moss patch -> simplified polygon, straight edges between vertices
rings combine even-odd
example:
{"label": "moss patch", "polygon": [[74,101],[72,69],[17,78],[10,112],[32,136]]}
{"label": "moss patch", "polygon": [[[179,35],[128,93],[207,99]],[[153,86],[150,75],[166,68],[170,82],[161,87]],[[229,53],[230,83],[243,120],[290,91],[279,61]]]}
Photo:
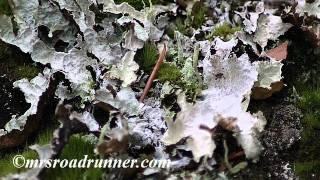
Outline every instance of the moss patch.
{"label": "moss patch", "polygon": [[0,176],[4,176],[9,174],[12,173],[18,173],[28,170],[24,168],[18,168],[14,167],[12,163],[12,159],[17,155],[21,155],[27,159],[35,159],[38,157],[36,152],[32,150],[28,149],[27,149],[23,151],[18,151],[18,152],[6,155],[2,158],[1,157],[0,166],[1,171],[0,172]]}
{"label": "moss patch", "polygon": [[204,4],[203,2],[196,2],[193,7],[192,10],[191,17],[192,15],[192,26],[197,29],[201,27],[201,25],[205,22],[208,11],[208,9]]}
{"label": "moss patch", "polygon": [[[65,168],[63,169],[59,168],[55,168],[53,169],[49,169],[46,174],[47,179],[65,179],[66,177],[71,180],[86,179],[100,179],[103,173],[102,169],[94,168],[87,169],[85,168]],[[92,158],[92,159],[96,158],[94,156],[93,149],[94,151],[94,145],[78,136],[72,136],[69,141],[69,142],[65,147],[59,159],[66,159],[70,160],[72,159],[76,159],[80,160],[80,159],[84,158],[84,155],[88,155],[88,159]]]}
{"label": "moss patch", "polygon": [[208,19],[212,19],[212,17],[208,16],[210,11],[208,7],[201,1],[195,3],[192,8],[191,13],[187,14],[188,15],[179,16],[174,20],[170,23],[166,30],[166,35],[167,33],[170,38],[174,38],[174,31],[178,31],[183,34],[187,36],[192,36],[193,34],[193,28],[196,29],[200,28],[206,21]]}
{"label": "moss patch", "polygon": [[[309,176],[311,177],[313,173],[319,173],[320,167],[320,161],[310,161],[308,162],[303,162],[295,163],[295,171],[296,173],[302,175],[300,174],[304,174],[304,176]],[[311,171],[309,170],[313,170],[312,169],[317,171]]]}
{"label": "moss patch", "polygon": [[302,91],[302,96],[297,105],[304,111],[303,126],[304,128],[302,134],[301,142],[299,146],[299,150],[298,157],[294,164],[295,166],[295,171],[298,176],[302,178],[312,177],[312,174],[320,175],[320,159],[319,155],[320,145],[319,139],[320,131],[320,88],[307,88]]}
{"label": "moss patch", "polygon": [[39,69],[37,67],[30,65],[20,65],[18,66],[13,68],[13,72],[18,79],[25,78],[29,79],[29,80],[33,78],[39,73]]}
{"label": "moss patch", "polygon": [[187,20],[185,18],[181,17],[178,17],[168,25],[166,29],[166,33],[170,38],[174,39],[175,37],[174,38],[175,31],[178,31],[183,34],[187,36],[191,36],[190,26],[188,24],[188,20],[189,21],[191,21],[189,17],[187,22]]}
{"label": "moss patch", "polygon": [[210,36],[211,38],[214,37],[219,37],[225,40],[229,40],[231,35],[232,35],[236,32],[241,30],[241,28],[239,27],[232,27],[232,25],[228,23],[227,24],[226,22],[216,27],[213,31]]}
{"label": "moss patch", "polygon": [[8,15],[12,15],[12,11],[10,6],[8,2],[8,0],[0,0],[0,14]]}
{"label": "moss patch", "polygon": [[172,84],[176,85],[180,87],[186,92],[187,98],[189,98],[192,102],[200,89],[198,84],[195,82],[187,82],[184,79],[182,74],[178,67],[171,63],[165,63],[163,64],[162,64],[159,70],[157,77],[158,78],[160,82],[164,83],[164,82],[168,81]]}
{"label": "moss patch", "polygon": [[306,111],[312,111],[308,113],[314,112],[315,109],[316,111],[320,109],[320,88],[307,88],[302,92],[302,96],[298,104],[300,108]]}
{"label": "moss patch", "polygon": [[[38,154],[34,151],[30,149],[29,148],[27,143],[26,146],[25,145],[24,149],[20,150],[17,152],[13,152],[9,154],[4,155],[1,159],[0,162],[0,177],[3,176],[7,175],[11,173],[19,173],[27,170],[28,169],[22,168],[18,168],[14,167],[12,163],[12,159],[17,155],[21,155],[27,159],[36,159],[38,158]],[[43,145],[49,143],[52,137],[53,130],[49,129],[40,133],[38,137],[36,139],[35,144]]]}
{"label": "moss patch", "polygon": [[182,81],[179,79],[183,76],[182,75],[180,71],[174,64],[168,63],[163,63],[160,67],[157,78],[163,83],[167,81],[172,82],[175,84],[180,81]]}
{"label": "moss patch", "polygon": [[[69,168],[63,168],[65,169],[57,168],[51,168],[46,171],[46,175],[47,179],[63,179],[67,178],[72,180],[85,179],[100,179],[103,173],[102,169],[97,169],[93,168],[89,169]],[[71,136],[69,143],[65,147],[59,159],[83,159],[84,155],[88,155],[88,158],[94,158],[93,151],[94,145],[84,140],[79,136]],[[11,173],[20,173],[29,170],[24,168],[15,168],[12,164],[12,160],[15,155],[21,155],[25,157],[25,159],[37,159],[38,157],[36,152],[28,148],[29,145],[26,145],[24,149],[20,151],[7,154],[2,157],[0,161],[0,177],[5,176]],[[36,140],[34,144],[44,145],[49,143],[52,139],[53,129],[49,129],[44,131],[40,133]]]}
{"label": "moss patch", "polygon": [[151,42],[147,42],[142,49],[137,51],[135,58],[136,61],[139,65],[141,69],[148,73],[152,73],[151,72],[154,66],[155,65],[159,55],[158,52],[158,50],[155,44],[156,43]]}
{"label": "moss patch", "polygon": [[30,55],[24,53],[19,50],[18,48],[11,45],[5,44],[4,42],[0,41],[0,73],[2,74],[6,74],[10,79],[15,80],[26,78],[30,80],[31,79],[37,75],[41,70],[40,68],[35,65],[31,59]]}
{"label": "moss patch", "polygon": [[283,71],[285,82],[289,87],[294,85],[300,98],[298,100],[297,105],[302,111],[304,115],[302,122],[303,127],[300,142],[294,150],[293,159],[294,169],[297,176],[301,179],[319,179],[320,175],[320,170],[319,166],[320,158],[319,153],[320,147],[320,143],[319,139],[320,131],[319,127],[320,123],[320,65],[320,58],[319,47],[314,47],[312,42],[307,38],[307,34],[298,28],[292,28],[287,32],[287,36],[291,41],[288,47],[288,55]]}

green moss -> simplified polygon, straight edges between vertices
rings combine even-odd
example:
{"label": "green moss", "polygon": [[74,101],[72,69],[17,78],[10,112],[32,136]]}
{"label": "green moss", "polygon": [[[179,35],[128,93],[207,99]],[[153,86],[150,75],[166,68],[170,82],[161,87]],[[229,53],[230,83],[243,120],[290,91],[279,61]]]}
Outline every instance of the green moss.
{"label": "green moss", "polygon": [[163,83],[167,81],[172,82],[175,84],[180,84],[182,75],[180,71],[174,64],[168,63],[163,63],[160,67],[157,77]]}
{"label": "green moss", "polygon": [[25,78],[29,79],[29,80],[33,78],[39,73],[39,69],[34,66],[30,65],[19,65],[21,66],[14,67],[13,72],[18,80],[19,79]]}
{"label": "green moss", "polygon": [[137,51],[135,58],[136,61],[139,65],[145,72],[150,73],[155,65],[159,55],[158,54],[158,50],[156,44],[152,42],[147,42],[142,49]]}
{"label": "green moss", "polygon": [[320,88],[308,88],[307,85],[304,89],[300,89],[302,96],[297,105],[303,110],[304,116],[302,123],[303,123],[303,129],[301,141],[299,147],[298,157],[295,162],[295,172],[299,177],[304,178],[311,177],[312,173],[320,174],[320,159],[319,154],[320,144],[319,140],[320,126]]}
{"label": "green moss", "polygon": [[37,138],[36,143],[40,145],[44,145],[50,143],[52,139],[54,130],[52,129],[49,129],[45,130],[46,131],[40,133],[40,134]]}
{"label": "green moss", "polygon": [[232,35],[236,32],[241,30],[241,28],[239,27],[232,27],[232,25],[226,22],[222,24],[215,28],[210,36],[211,37],[219,37],[225,40],[228,40],[230,37]]}
{"label": "green moss", "polygon": [[13,166],[12,161],[12,160],[15,156],[16,155],[21,155],[25,157],[25,159],[36,159],[37,157],[37,153],[31,150],[27,150],[23,151],[19,151],[15,153],[6,155],[5,156],[1,158],[0,163],[0,169],[1,169],[0,173],[0,177],[5,176],[11,173],[17,173],[22,172],[26,170],[25,168],[17,168]]}
{"label": "green moss", "polygon": [[309,112],[305,114],[304,117],[304,122],[305,126],[307,126],[309,128],[320,129],[320,120],[319,116],[320,118],[319,112]]}
{"label": "green moss", "polygon": [[[7,175],[11,173],[17,173],[22,172],[28,170],[24,168],[18,168],[14,167],[12,163],[12,159],[17,155],[21,155],[27,159],[34,159],[38,158],[38,156],[36,152],[30,149],[29,148],[27,143],[25,147],[25,148],[17,152],[12,153],[8,154],[1,158],[0,163],[0,177],[3,176]],[[39,135],[36,139],[35,144],[37,144],[42,145],[47,144],[51,141],[53,130],[49,129],[42,132]]]}
{"label": "green moss", "polygon": [[177,17],[175,20],[170,23],[166,30],[166,34],[167,33],[169,37],[174,38],[174,31],[178,31],[183,34],[187,36],[192,36],[193,33],[192,28],[197,29],[199,28],[205,23],[209,9],[205,6],[203,2],[196,2],[193,7],[191,13],[192,14],[189,14],[185,17]]}
{"label": "green moss", "polygon": [[[67,168],[62,169],[60,168],[52,168],[47,171],[46,175],[45,175],[47,179],[65,179],[66,177],[71,180],[86,179],[100,179],[103,173],[101,169],[97,169],[93,168],[89,169]],[[93,151],[94,145],[84,140],[78,136],[71,136],[69,143],[65,147],[59,159],[83,159],[84,155],[88,155],[88,158],[94,158]],[[25,159],[35,159],[39,157],[36,152],[28,148],[27,144],[26,147],[21,151],[16,152],[8,154],[1,158],[0,163],[0,177],[7,175],[11,173],[19,173],[28,170],[24,168],[18,169],[20,168],[15,168],[12,164],[12,160],[15,155],[21,155],[25,157]],[[51,141],[52,137],[53,130],[47,130],[39,134],[35,143],[41,145],[47,144]]]}
{"label": "green moss", "polygon": [[300,108],[306,111],[320,109],[320,88],[306,88],[308,89],[304,89],[303,93],[302,91],[302,96],[298,104]]}
{"label": "green moss", "polygon": [[188,33],[188,28],[183,19],[181,18],[177,18],[176,22],[175,20],[176,30],[185,35],[189,34]]}
{"label": "green moss", "polygon": [[4,43],[4,42],[0,41],[0,74],[7,74],[7,76],[11,79],[16,80],[24,78],[31,79],[37,75],[40,71],[41,70],[37,66],[32,64],[32,61],[29,55],[27,54],[22,53],[19,49],[13,46]]}
{"label": "green moss", "polygon": [[197,29],[201,27],[205,22],[209,11],[208,7],[206,7],[204,3],[200,1],[201,2],[196,2],[193,7],[190,14],[189,13],[186,17],[180,16],[182,17],[177,17],[175,20],[170,23],[166,30],[166,32],[170,38],[174,38],[174,31],[178,31],[183,34],[187,36],[191,36],[193,35],[193,31],[192,28]]}
{"label": "green moss", "polygon": [[201,27],[201,25],[205,22],[207,13],[208,13],[208,9],[204,4],[203,2],[196,2],[193,7],[192,10],[191,17],[192,15],[192,26],[197,29]]}
{"label": "green moss", "polygon": [[[66,177],[71,180],[86,179],[100,179],[103,173],[102,169],[94,168],[87,169],[83,168],[66,168],[62,169],[57,167],[53,169],[49,169],[46,175],[47,179],[65,179]],[[93,158],[94,160],[94,145],[78,136],[72,136],[69,141],[69,142],[65,147],[59,159],[76,159],[80,160],[80,159],[84,158],[84,155],[88,155],[88,159]]]}
{"label": "green moss", "polygon": [[190,20],[188,17],[188,22],[185,18],[179,17],[176,18],[176,19],[169,24],[169,26],[167,26],[166,33],[170,38],[174,39],[175,37],[175,31],[179,31],[181,33],[187,36],[188,36],[192,35],[190,29],[189,25],[187,25]]}
{"label": "green moss", "polygon": [[163,82],[169,81],[170,83],[178,86],[185,91],[188,98],[188,100],[189,98],[192,102],[200,89],[199,84],[198,84],[195,82],[185,82],[187,81],[183,78],[183,74],[181,72],[178,67],[173,64],[169,63],[165,63],[163,64],[162,64],[159,70],[157,77],[158,78],[160,82],[165,83]]}
{"label": "green moss", "polygon": [[0,0],[0,14],[11,15],[12,15],[12,11],[10,6],[8,2],[8,0]]}
{"label": "green moss", "polygon": [[[313,131],[313,129],[320,129],[320,88],[307,88],[303,90],[302,95],[298,103],[298,106],[303,110],[304,114],[303,124],[306,129],[307,130]],[[308,132],[304,131],[305,133],[309,133],[309,131]]]}
{"label": "green moss", "polygon": [[186,31],[186,26],[183,19],[179,17],[177,19],[176,18],[174,23],[176,27],[176,30],[182,33],[185,31]]}
{"label": "green moss", "polygon": [[[303,162],[295,163],[294,165],[294,169],[296,173],[301,175],[302,173],[303,175],[303,177],[312,177],[312,174],[317,174],[317,176],[320,172],[320,161],[311,161],[307,162]],[[301,176],[300,178],[302,178]]]}

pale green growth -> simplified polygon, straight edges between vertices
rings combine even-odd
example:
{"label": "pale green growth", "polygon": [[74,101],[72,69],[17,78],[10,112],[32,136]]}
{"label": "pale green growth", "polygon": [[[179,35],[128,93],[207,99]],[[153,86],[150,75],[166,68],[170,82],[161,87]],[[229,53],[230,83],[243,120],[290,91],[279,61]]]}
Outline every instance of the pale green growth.
{"label": "pale green growth", "polygon": [[200,49],[200,45],[199,44],[195,44],[194,53],[192,59],[190,58],[186,58],[184,66],[181,71],[182,72],[185,83],[185,86],[184,86],[187,90],[187,94],[189,94],[192,96],[192,100],[194,101],[197,95],[201,92],[202,88],[202,79],[198,71],[198,67],[197,69],[198,63]]}
{"label": "pale green growth", "polygon": [[196,81],[199,85],[200,87],[200,91],[202,88],[202,83],[203,85],[202,79],[198,70],[199,55],[200,51],[200,44],[196,44],[194,49],[193,60],[193,67],[195,75],[197,79],[197,81]]}
{"label": "pale green growth", "polygon": [[193,102],[202,89],[202,79],[198,71],[198,63],[200,48],[200,44],[195,44],[194,51],[192,57],[184,57],[186,56],[183,51],[182,40],[183,35],[179,32],[175,30],[175,38],[177,42],[175,48],[170,48],[167,59],[174,62],[175,67],[170,67],[169,65],[165,65],[160,67],[158,78],[161,82],[169,81],[174,85],[181,87],[185,91],[187,95]]}
{"label": "pale green growth", "polygon": [[176,31],[175,32],[175,38],[177,42],[177,53],[178,57],[177,58],[177,62],[180,63],[184,62],[183,51],[181,39],[182,34],[180,32]]}
{"label": "pale green growth", "polygon": [[164,83],[161,89],[160,97],[161,99],[165,98],[165,96],[172,94],[174,91],[174,86],[172,86],[168,81]]}
{"label": "pale green growth", "polygon": [[187,58],[183,67],[181,70],[182,75],[183,73],[184,80],[185,80],[187,84],[195,83],[197,80],[195,74],[195,70],[193,64],[193,60],[191,58]]}

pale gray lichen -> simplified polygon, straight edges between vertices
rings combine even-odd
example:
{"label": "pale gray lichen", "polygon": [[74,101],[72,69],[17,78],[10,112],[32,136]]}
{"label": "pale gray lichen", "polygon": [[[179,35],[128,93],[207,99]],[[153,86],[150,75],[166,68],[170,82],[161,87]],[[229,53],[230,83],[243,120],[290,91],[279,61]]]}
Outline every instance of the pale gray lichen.
{"label": "pale gray lichen", "polygon": [[269,40],[273,40],[273,41],[277,40],[279,36],[283,35],[287,30],[293,26],[292,24],[287,23],[283,23],[283,22],[280,16],[276,16],[271,14],[261,14],[259,18],[257,31],[255,33],[253,40],[261,46],[264,51],[265,48]]}
{"label": "pale gray lichen", "polygon": [[246,44],[250,45],[258,55],[258,49],[255,44],[259,44],[263,51],[264,51],[267,44],[269,40],[275,41],[282,35],[290,29],[293,25],[288,23],[283,22],[281,17],[273,14],[265,9],[263,2],[254,3],[255,7],[255,12],[249,12],[246,7],[253,4],[249,2],[245,4],[246,9],[241,12],[236,13],[243,19],[244,27],[244,32],[238,32],[237,34],[238,38]]}
{"label": "pale gray lichen", "polygon": [[228,42],[224,42],[216,38],[215,45],[216,54],[212,55],[209,50],[203,64],[204,70],[203,75],[208,88],[201,93],[205,100],[198,101],[194,104],[190,104],[185,101],[185,97],[183,93],[178,95],[178,103],[181,109],[175,121],[171,119],[165,119],[168,125],[168,129],[164,136],[163,140],[166,145],[174,144],[184,137],[188,137],[187,144],[194,156],[194,160],[198,162],[202,156],[212,157],[215,148],[215,144],[209,132],[200,128],[201,125],[210,128],[214,128],[217,124],[217,117],[220,115],[226,118],[231,117],[237,118],[238,124],[241,131],[237,138],[245,151],[247,158],[253,159],[257,158],[262,148],[254,132],[255,125],[260,120],[243,110],[241,105],[243,97],[250,91],[257,79],[258,73],[253,65],[250,63],[248,55],[244,54],[238,58],[231,52],[233,47],[238,43],[233,39]]}
{"label": "pale gray lichen", "polygon": [[96,93],[96,98],[95,96],[96,103],[101,102],[103,102],[110,105],[115,108],[119,109],[121,113],[127,113],[130,115],[138,115],[140,107],[141,106],[137,99],[136,100],[135,94],[132,90],[131,88],[122,88],[117,94],[115,97],[109,92],[103,89],[97,90]]}
{"label": "pale gray lichen", "polygon": [[295,8],[297,14],[298,12],[299,16],[304,16],[306,13],[309,16],[314,16],[320,19],[320,0],[316,0],[310,3],[305,0],[296,0],[297,4],[297,6]]}
{"label": "pale gray lichen", "polygon": [[4,135],[14,130],[23,130],[29,116],[37,113],[38,104],[42,95],[47,89],[49,86],[51,76],[51,72],[49,69],[45,69],[44,74],[40,74],[31,80],[23,79],[14,82],[14,87],[18,88],[24,93],[26,100],[27,103],[30,103],[30,107],[23,115],[19,116],[13,115],[10,121],[5,125],[4,129],[1,130],[1,135]]}
{"label": "pale gray lichen", "polygon": [[121,60],[121,62],[117,65],[113,66],[108,74],[109,78],[111,78],[120,79],[122,82],[122,86],[125,87],[129,86],[129,85],[137,79],[137,75],[134,73],[139,69],[139,65],[134,61],[135,52],[133,51],[128,51]]}
{"label": "pale gray lichen", "polygon": [[129,118],[128,121],[129,129],[129,133],[133,135],[134,141],[133,139],[133,144],[137,146],[143,147],[147,145],[152,145],[155,147],[161,147],[161,149],[158,149],[159,151],[164,149],[161,139],[163,132],[166,128],[165,122],[164,119],[164,114],[165,116],[164,110],[159,107],[153,107],[146,105],[140,109],[140,111],[141,117],[137,117]]}
{"label": "pale gray lichen", "polygon": [[270,59],[269,61],[260,61],[254,62],[255,67],[256,65],[257,70],[259,73],[258,80],[255,84],[255,87],[259,87],[269,89],[271,89],[271,84],[274,83],[281,81],[283,77],[282,76],[282,72],[281,70],[283,65],[284,64],[279,61],[275,61],[277,60]]}
{"label": "pale gray lichen", "polygon": [[89,131],[94,132],[98,132],[100,130],[100,126],[99,125],[93,116],[90,112],[84,111],[86,112],[80,113],[74,112],[70,114],[70,119],[72,120],[76,120],[84,124],[89,130]]}
{"label": "pale gray lichen", "polygon": [[264,4],[263,2],[259,2],[255,4],[255,12],[249,12],[248,8],[249,8],[248,6],[252,4],[251,2],[247,2],[244,6],[245,10],[241,12],[236,12],[243,20],[244,27],[244,31],[250,34],[252,34],[257,31],[258,25],[257,25],[258,23],[259,15],[264,12]]}
{"label": "pale gray lichen", "polygon": [[[24,52],[31,54],[32,60],[50,68],[29,82],[23,79],[14,83],[25,93],[27,103],[32,103],[30,108],[23,116],[15,117],[0,132],[0,136],[4,135],[14,129],[22,130],[28,116],[36,113],[40,95],[48,89],[49,79],[54,73],[61,72],[70,85],[60,82],[54,95],[61,100],[69,100],[78,96],[84,101],[91,103],[95,106],[99,103],[104,103],[111,107],[110,114],[115,113],[128,123],[128,127],[117,120],[117,128],[110,128],[110,121],[104,125],[109,132],[109,136],[115,139],[122,140],[130,136],[130,145],[139,148],[152,144],[155,149],[154,157],[160,159],[170,158],[163,150],[165,146],[175,144],[186,138],[186,144],[175,148],[192,152],[194,161],[199,162],[201,157],[212,157],[216,146],[211,133],[199,127],[204,126],[211,128],[216,127],[220,118],[235,118],[237,127],[240,131],[233,134],[244,150],[247,158],[256,160],[262,149],[257,137],[263,130],[267,120],[261,114],[252,114],[247,111],[250,100],[251,89],[255,87],[270,88],[271,84],[281,80],[281,62],[265,61],[251,62],[258,59],[249,59],[249,55],[245,51],[240,54],[233,51],[242,43],[251,46],[257,55],[264,55],[259,51],[258,45],[264,52],[269,40],[276,40],[288,30],[292,25],[283,22],[280,16],[274,15],[264,8],[263,3],[246,2],[243,12],[236,12],[243,20],[244,32],[236,33],[237,37],[225,42],[220,39],[198,41],[196,37],[201,30],[208,31],[213,27],[202,27],[198,30],[194,30],[191,38],[175,31],[175,44],[172,39],[163,36],[165,28],[170,18],[163,12],[177,13],[177,4],[172,4],[165,6],[151,6],[138,11],[127,3],[116,4],[113,0],[78,0],[72,1],[62,0],[44,1],[33,0],[26,2],[19,0],[13,0],[15,6],[13,10],[14,20],[19,30],[15,32],[11,17],[0,15],[0,38],[5,42],[17,46]],[[155,87],[160,87],[161,93],[155,88],[159,96],[146,99],[145,104],[138,102],[137,83],[139,66],[134,60],[135,52],[142,48],[147,41],[158,42],[163,40],[167,41],[170,52],[174,55],[173,62],[182,68],[183,79],[190,84],[202,80],[207,87],[200,94],[203,99],[196,99],[194,105],[186,101],[185,93],[178,90],[180,88],[167,84],[158,83]],[[78,121],[85,125],[89,131],[101,131],[100,126],[91,112],[84,111],[80,113],[73,112],[68,118],[73,121]],[[216,7],[217,1],[207,1],[218,16],[220,22],[230,22],[229,13],[231,6],[226,2],[222,2],[220,9]],[[181,112],[173,112],[161,107],[161,101],[166,95],[174,93],[178,96],[177,102],[181,108]],[[296,12],[301,14],[306,12],[312,15],[319,16],[314,7],[320,0],[308,5],[299,1]],[[193,56],[195,47],[199,44],[204,59],[200,59],[199,65],[194,62]],[[103,5],[103,13],[108,14],[99,23],[95,22],[98,15],[93,12],[92,7],[99,9]],[[43,152],[40,147],[34,146],[42,158],[49,157],[53,154],[49,149],[44,147]],[[48,37],[50,42],[39,36],[40,26],[48,28]],[[61,53],[56,50],[54,44],[60,40],[68,44]],[[186,13],[190,16],[195,1],[187,1],[186,6]],[[37,178],[39,171],[35,170],[35,174],[21,174],[18,178]],[[189,157],[181,160],[178,165],[186,165],[191,161]],[[196,77],[198,65],[203,70],[200,78]],[[100,143],[106,135],[102,132]],[[117,32],[116,26],[121,27],[121,32]],[[253,3],[255,10],[249,8]],[[206,25],[212,26],[209,21]]]}
{"label": "pale gray lichen", "polygon": [[[70,83],[69,87],[59,84],[58,89],[55,94],[60,99],[71,99],[77,96],[82,97],[82,102],[95,100],[98,95],[107,90],[98,89],[97,93],[91,85],[103,78],[114,79],[121,79],[123,87],[127,87],[137,79],[135,72],[140,68],[134,60],[135,50],[142,48],[145,41],[149,39],[158,41],[162,35],[163,31],[157,29],[152,22],[157,14],[153,13],[139,12],[127,4],[118,6],[120,12],[114,12],[118,9],[110,8],[115,5],[113,1],[104,1],[104,10],[109,13],[118,14],[122,12],[129,12],[130,17],[126,20],[125,16],[117,20],[116,16],[104,18],[99,25],[103,27],[103,31],[97,32],[94,28],[96,16],[94,12],[89,9],[90,5],[97,6],[95,2],[88,0],[67,1],[63,0],[58,0],[51,2],[34,0],[26,2],[18,0],[14,0],[13,4],[15,5],[13,9],[14,18],[18,31],[14,33],[14,28],[10,17],[3,15],[0,16],[1,23],[0,28],[0,37],[4,42],[15,45],[20,48],[23,52],[30,53],[33,61],[46,65],[50,64],[50,71],[45,71],[48,77],[57,72],[62,72]],[[49,80],[48,78],[45,84],[37,85],[43,77],[39,76],[30,82],[31,86],[24,85],[29,83],[25,80],[17,81],[15,84],[25,93],[27,102],[31,103],[31,108],[23,115],[19,117],[12,117],[12,120],[6,125],[5,130],[1,130],[1,136],[14,129],[22,130],[28,116],[32,114],[36,114],[38,99],[48,86]],[[130,98],[136,100],[128,109],[128,114],[136,114],[138,110],[136,106],[137,102],[134,95],[129,97],[130,92],[127,93],[127,89],[123,89],[117,94],[119,99],[115,99],[112,104],[118,108],[122,108],[123,102]],[[118,38],[111,38],[116,34],[112,24],[117,22],[119,26],[125,25],[122,23],[131,23],[135,25],[134,29],[130,29],[125,37],[124,34]],[[52,39],[52,43],[40,37],[38,27],[45,26],[49,29],[48,37]],[[62,52],[57,52],[53,44],[59,40],[69,43],[68,47]],[[94,79],[87,67],[92,67],[97,79]],[[131,42],[131,45],[122,47],[122,41]],[[107,70],[108,77],[101,74],[102,70]],[[133,36],[142,42],[131,41]],[[62,10],[69,14],[71,19],[68,19]],[[135,21],[133,17],[143,23],[143,26]],[[28,94],[32,85],[33,90],[31,94]],[[32,101],[28,97],[35,96]],[[105,93],[110,95],[110,91]]]}

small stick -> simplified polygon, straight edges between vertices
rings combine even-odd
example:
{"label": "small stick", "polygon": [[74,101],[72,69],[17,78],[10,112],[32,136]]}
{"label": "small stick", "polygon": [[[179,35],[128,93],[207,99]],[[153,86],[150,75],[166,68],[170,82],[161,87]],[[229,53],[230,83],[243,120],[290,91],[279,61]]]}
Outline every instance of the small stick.
{"label": "small stick", "polygon": [[145,87],[142,95],[139,100],[139,102],[143,102],[143,101],[151,87],[152,83],[155,78],[158,71],[160,67],[163,62],[166,55],[166,46],[164,43],[164,47],[161,53],[160,54],[156,64],[154,67],[152,72],[149,78],[148,79],[147,83]]}

